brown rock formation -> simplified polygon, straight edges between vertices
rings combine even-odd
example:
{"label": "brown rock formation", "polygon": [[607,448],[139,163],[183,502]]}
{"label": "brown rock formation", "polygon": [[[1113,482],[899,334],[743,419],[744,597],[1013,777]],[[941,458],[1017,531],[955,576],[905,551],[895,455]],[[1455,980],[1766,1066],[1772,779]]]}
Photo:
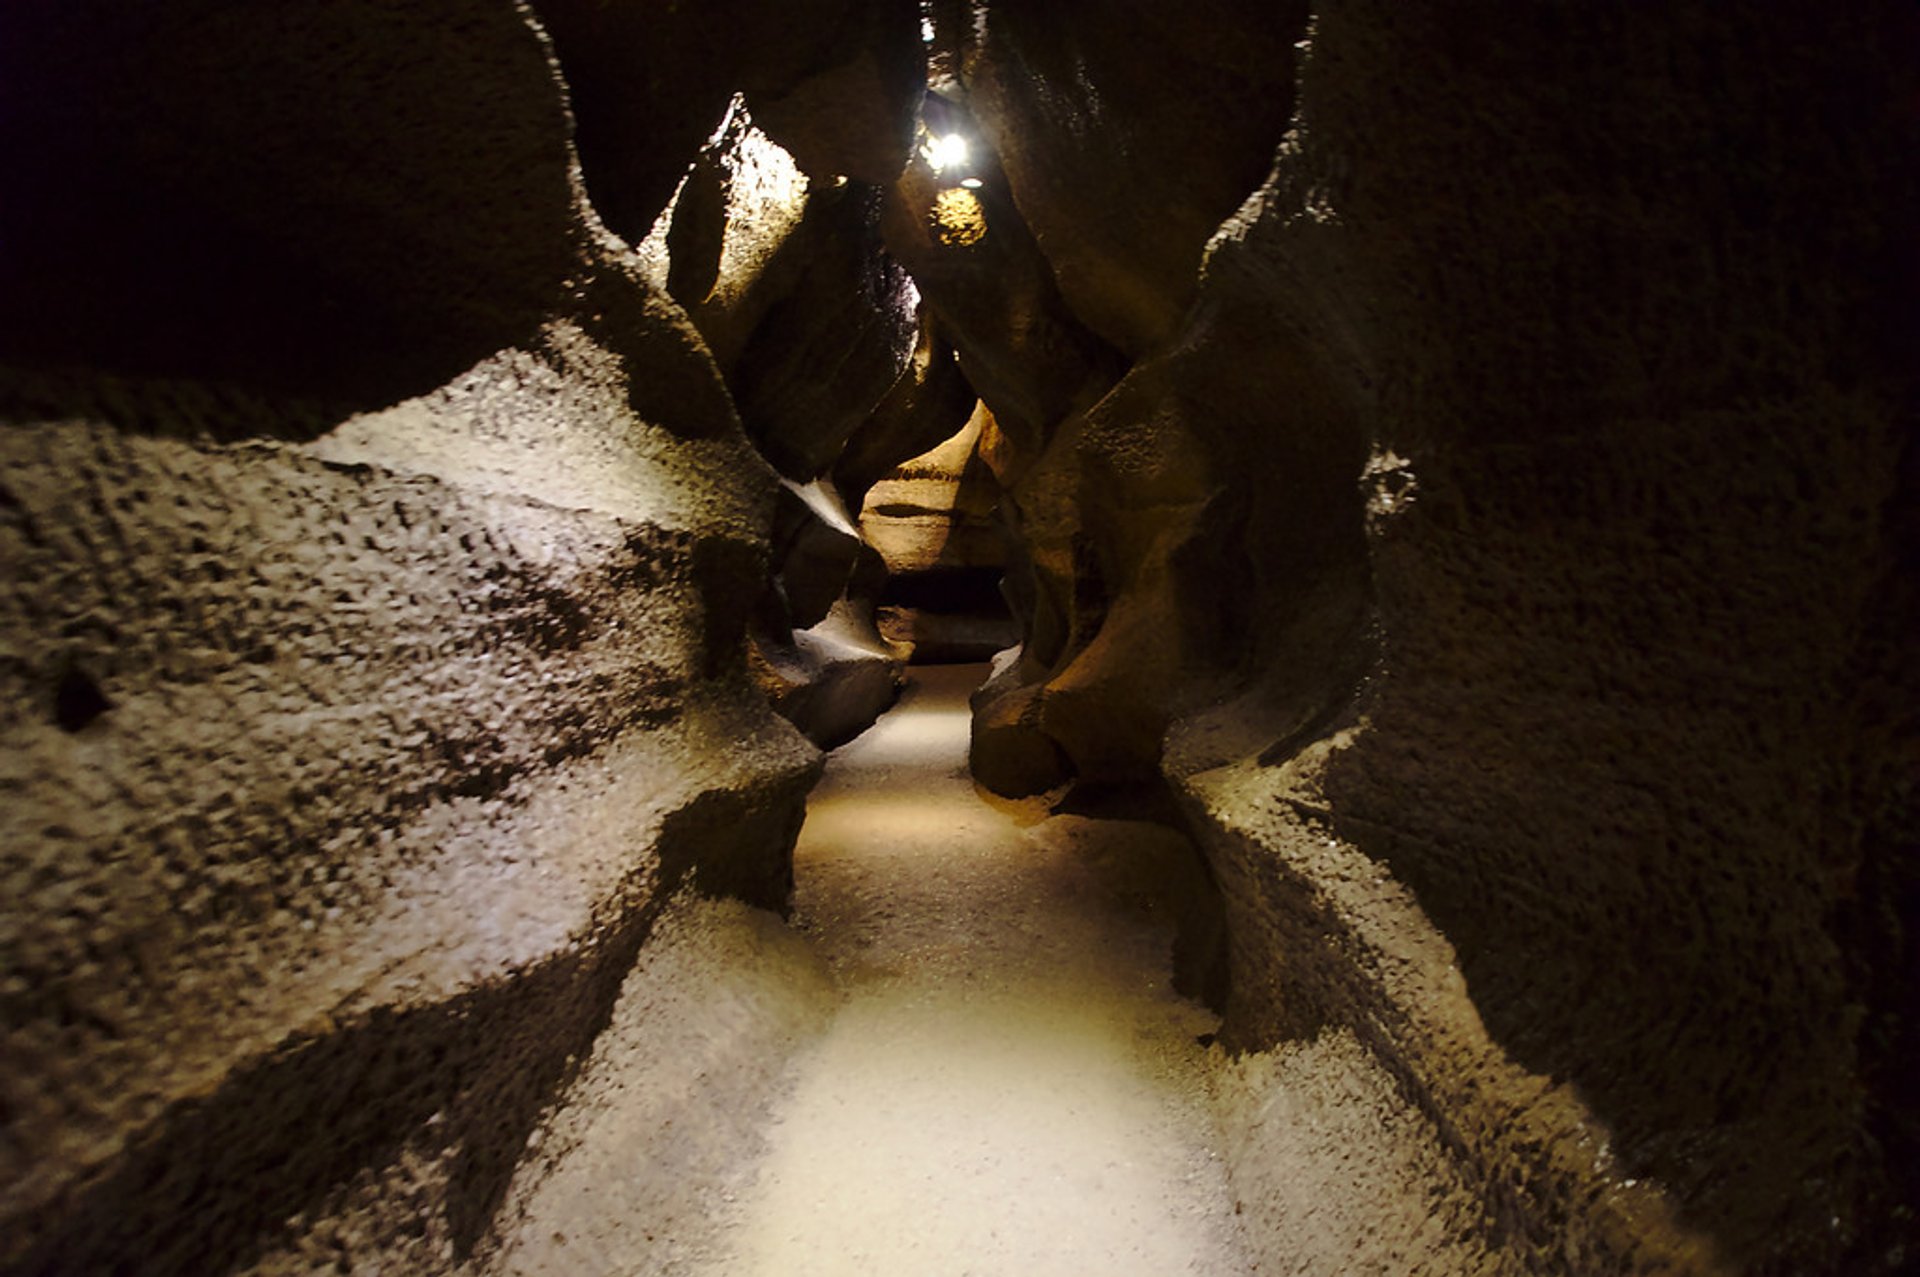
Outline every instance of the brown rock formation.
{"label": "brown rock formation", "polygon": [[938,322],[923,305],[914,353],[900,378],[848,441],[835,461],[831,472],[834,485],[849,511],[860,512],[873,485],[897,467],[959,433],[980,404],[961,371],[952,349],[941,334]]}
{"label": "brown rock formation", "polygon": [[967,101],[1006,174],[1010,191],[1074,314],[1100,337],[1137,359],[1172,337],[1196,292],[1201,252],[1214,231],[1266,174],[1290,112],[1292,52],[1308,14],[1305,2],[1253,5],[1240,0],[1209,0],[1177,6],[1132,0],[1122,4],[986,5],[959,57]]}
{"label": "brown rock formation", "polygon": [[761,132],[738,99],[724,127],[708,142],[682,184],[673,207],[639,248],[642,257],[688,310],[722,368],[756,449],[785,475],[773,527],[773,583],[757,609],[752,645],[756,680],[778,710],[819,745],[836,745],[867,727],[895,698],[903,654],[883,639],[873,624],[873,606],[885,569],[871,580],[854,572],[863,544],[828,476],[857,432],[864,440],[860,456],[891,455],[898,435],[912,440],[959,376],[937,370],[911,283],[880,247],[877,190],[842,178],[809,179],[785,149]]}
{"label": "brown rock formation", "polygon": [[786,480],[776,508],[773,536],[775,575],[750,628],[750,657],[755,679],[776,710],[822,749],[841,744],[862,732],[897,698],[908,652],[883,638],[876,624],[875,605],[887,575],[886,566],[849,518],[829,483],[796,485]]}
{"label": "brown rock formation", "polygon": [[[1013,792],[1169,770],[1209,846],[1233,936],[1229,1027],[1247,1048],[1351,1032],[1428,1114],[1487,1203],[1476,1271],[1877,1271],[1899,1266],[1913,1144],[1884,1063],[1911,1014],[1870,967],[1906,951],[1890,916],[1913,902],[1894,848],[1913,836],[1895,775],[1913,740],[1865,705],[1911,701],[1910,673],[1883,646],[1913,615],[1894,565],[1910,554],[1908,379],[1884,339],[1902,274],[1889,235],[1912,191],[1880,161],[1913,132],[1884,42],[1901,27],[1889,7],[1839,24],[1670,9],[1655,19],[1537,14],[1477,23],[1399,4],[1340,8],[1306,28],[1298,107],[1270,180],[1216,238],[1186,327],[1156,354],[1144,320],[1125,338],[1122,277],[1093,268],[1092,224],[1053,169],[1012,157],[1127,152],[1125,117],[1085,109],[1112,96],[1071,17],[990,8],[952,55],[974,110],[1000,143],[1010,190],[1077,311],[1141,359],[1110,396],[1058,429],[1011,489],[1041,585],[1024,655],[976,700],[976,774]],[[1076,89],[1022,91],[1021,67],[1082,67]],[[1167,113],[1191,149],[1210,150],[1197,122]],[[1257,1140],[1240,1153],[1247,1175],[1261,1175]]]}
{"label": "brown rock formation", "polygon": [[995,428],[985,405],[978,405],[962,430],[918,456],[907,459],[870,489],[861,516],[861,531],[886,565],[888,575],[878,621],[884,636],[911,647],[914,660],[927,664],[987,660],[1019,640],[1000,585],[1007,565],[1007,537],[998,515],[1003,495],[981,452],[982,436]]}
{"label": "brown rock formation", "polygon": [[942,191],[962,190],[959,173],[936,174],[924,161],[913,164],[889,193],[882,215],[886,249],[909,271],[940,324],[941,335],[952,342],[968,382],[994,414],[1002,430],[1029,452],[1038,452],[1049,430],[1072,410],[1093,400],[1117,378],[1121,364],[1116,354],[1075,319],[1060,296],[1049,267],[1020,216],[995,161],[963,105],[930,95],[925,106],[929,136],[956,134],[972,141],[965,171],[981,185],[969,193],[977,203],[980,235],[963,243],[944,240],[936,223],[936,206]]}
{"label": "brown rock formation", "polygon": [[[0,731],[0,1272],[649,1271],[685,1257],[646,1249],[656,1217],[696,1230],[781,1055],[819,1024],[831,995],[793,936],[728,897],[778,909],[815,749],[853,735],[894,695],[902,654],[879,637],[875,610],[1004,572],[1023,641],[974,697],[974,775],[992,789],[1184,820],[1205,850],[1225,937],[1181,956],[1226,1012],[1218,1078],[1247,1232],[1272,1261],[1327,1272],[1893,1274],[1919,1254],[1920,1124],[1904,1085],[1916,1052],[1919,490],[1912,439],[1916,82],[1903,7],[1558,6],[959,3],[604,4],[583,0],[122,5],[19,0],[0,19]],[[1309,1218],[1287,1184],[1301,1147],[1335,1148],[1375,1131],[1340,1207]],[[980,404],[943,507],[895,469],[955,434]],[[613,1219],[580,1192],[632,1165]]]}
{"label": "brown rock formation", "polygon": [[994,518],[999,498],[997,486],[979,451],[982,434],[991,422],[991,415],[981,406],[957,433],[915,457],[908,458],[869,489],[859,520],[864,539],[878,551],[893,575],[911,575],[944,569],[1001,568],[1005,561],[1004,544]]}
{"label": "brown rock formation", "polygon": [[5,753],[0,1271],[195,1273],[347,1266],[445,1272],[485,1255],[516,1164],[609,1016],[632,960],[670,896],[685,887],[781,906],[790,880],[786,857],[817,757],[752,691],[740,656],[748,606],[763,579],[774,476],[754,457],[698,336],[595,225],[570,172],[561,90],[537,29],[512,5],[450,2],[423,6],[23,6],[6,16],[7,152],[25,198],[8,201],[0,533],[10,571],[0,606]]}

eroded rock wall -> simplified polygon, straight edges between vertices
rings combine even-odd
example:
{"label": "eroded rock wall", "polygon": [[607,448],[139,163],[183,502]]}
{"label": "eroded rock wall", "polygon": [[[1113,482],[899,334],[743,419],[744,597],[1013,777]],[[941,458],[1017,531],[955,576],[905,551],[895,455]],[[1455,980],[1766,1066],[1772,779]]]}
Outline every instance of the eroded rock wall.
{"label": "eroded rock wall", "polygon": [[[874,635],[875,556],[853,529],[862,494],[986,405],[977,457],[999,488],[1023,646],[976,700],[975,772],[1004,792],[1170,784],[1204,847],[1227,912],[1224,987],[1230,1156],[1262,1247],[1340,1272],[1893,1272],[1911,1255],[1916,1122],[1901,1088],[1914,1045],[1915,486],[1905,351],[1914,278],[1896,237],[1912,220],[1910,22],[1889,2],[1833,14],[1679,4],[1652,13],[1406,3],[1037,6],[938,0],[927,100],[908,6],[830,0],[772,9],[460,1],[147,7],[27,0],[0,17],[0,408],[4,727],[0,1271],[583,1268],[638,1244],[626,1220],[567,1256],[545,1223],[599,1167],[676,1125],[675,1180],[625,1185],[635,1210],[683,1211],[739,1129],[612,1098],[685,964],[740,1013],[721,1042],[680,1014],[676,1062],[803,1037],[819,990],[780,960],[724,980],[702,956],[762,923],[667,902],[682,887],[777,906],[813,752],[768,711],[756,681],[821,743],[841,737],[890,698],[899,657]],[[1340,1147],[1389,1103],[1396,1140],[1354,1182],[1381,1210],[1429,1194],[1431,1213],[1321,1212],[1286,1187],[1299,1146]],[[975,149],[944,174],[913,158],[917,116]],[[793,980],[788,1021],[759,1015],[756,983]],[[663,915],[677,946],[633,965]]]}
{"label": "eroded rock wall", "polygon": [[[0,261],[7,299],[0,328],[0,542],[9,571],[0,609],[5,755],[0,904],[0,1272],[446,1271],[487,1260],[527,1148],[575,1083],[657,918],[676,891],[730,896],[779,909],[816,752],[770,711],[746,674],[743,632],[767,571],[776,477],[750,447],[705,343],[626,245],[603,230],[576,177],[565,89],[539,23],[511,3],[443,0],[424,5],[16,5],[0,21],[8,197]],[[712,124],[694,114],[686,143],[654,136],[652,170],[683,172]]]}
{"label": "eroded rock wall", "polygon": [[916,663],[983,662],[1018,642],[1018,629],[1002,590],[1009,538],[1001,521],[1003,495],[981,451],[984,437],[994,428],[990,411],[978,403],[962,429],[929,450],[902,462],[869,489],[859,520],[862,533],[888,568],[877,619],[884,636],[910,646]]}
{"label": "eroded rock wall", "polygon": [[759,128],[744,97],[738,97],[639,250],[653,276],[684,304],[726,379],[754,447],[782,476],[773,525],[771,578],[753,608],[751,647],[754,678],[778,710],[819,746],[834,746],[863,730],[896,698],[904,657],[878,634],[872,610],[885,567],[857,529],[858,492],[849,512],[832,472],[856,434],[884,456],[917,431],[922,405],[918,386],[937,371],[912,284],[879,243],[879,188],[836,175],[808,176],[796,158]]}
{"label": "eroded rock wall", "polygon": [[[1303,69],[1301,129],[1269,189],[1310,219],[1318,204],[1337,226],[1322,249],[1369,305],[1362,344],[1374,382],[1367,538],[1384,654],[1350,738],[1338,741],[1284,823],[1334,835],[1392,869],[1447,938],[1487,1035],[1531,1076],[1568,1084],[1611,1134],[1609,1179],[1658,1182],[1719,1263],[1736,1271],[1866,1271],[1889,1263],[1890,1174],[1869,1109],[1878,1070],[1847,951],[1874,940],[1847,919],[1872,856],[1871,815],[1894,793],[1886,736],[1858,700],[1908,700],[1907,675],[1884,665],[1859,685],[1889,615],[1907,607],[1889,578],[1905,430],[1903,377],[1883,332],[1903,193],[1876,155],[1900,144],[1883,41],[1899,27],[1890,8],[1837,23],[1720,15],[1701,8],[1647,22],[1541,15],[1479,27],[1353,9],[1321,16]],[[1335,69],[1359,60],[1430,86],[1417,103]],[[1529,1200],[1526,1174],[1495,1198],[1517,1221],[1555,1205],[1552,1191]],[[1577,1161],[1545,1141],[1514,1144],[1505,1158]]]}
{"label": "eroded rock wall", "polygon": [[[1297,45],[1297,81],[1247,95],[1291,117],[1187,112],[1186,52],[1208,40],[1126,12],[1100,24],[1003,5],[945,6],[938,64],[995,156],[982,164],[989,236],[1016,211],[1043,263],[994,293],[954,250],[915,277],[957,324],[1057,296],[1050,320],[1126,353],[1126,371],[1087,398],[1016,399],[983,376],[982,397],[1018,424],[1001,457],[1030,571],[1026,650],[976,699],[975,774],[1004,792],[1169,776],[1206,847],[1229,910],[1229,1039],[1243,1051],[1348,1058],[1351,1040],[1425,1119],[1478,1209],[1449,1213],[1442,1271],[1891,1272],[1911,1253],[1912,1119],[1890,1065],[1913,1039],[1911,1001],[1893,989],[1912,962],[1911,717],[1912,590],[1911,271],[1898,240],[1910,217],[1911,73],[1888,52],[1913,33],[1892,5],[1828,16],[1670,6],[1656,15],[1383,4],[1239,15],[1247,37]],[[1273,161],[1188,279],[1165,244],[1135,253],[1112,243],[1157,234],[1150,175],[1104,157],[1189,153],[1202,164],[1264,144]],[[1279,1144],[1248,1137],[1236,1150],[1249,1182],[1274,1183]],[[991,370],[1020,348],[975,320],[972,365]],[[1405,1263],[1405,1253],[1356,1231],[1346,1263]],[[1253,1217],[1278,1248],[1302,1215],[1270,1200]],[[1171,48],[1151,77],[1101,45]]]}

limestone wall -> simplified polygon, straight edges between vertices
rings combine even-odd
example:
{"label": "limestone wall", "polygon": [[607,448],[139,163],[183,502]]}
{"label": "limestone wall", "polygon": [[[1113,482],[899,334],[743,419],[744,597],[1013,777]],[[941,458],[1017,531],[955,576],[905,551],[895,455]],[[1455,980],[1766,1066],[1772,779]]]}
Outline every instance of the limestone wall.
{"label": "limestone wall", "polygon": [[[819,982],[763,944],[764,918],[673,901],[688,891],[782,904],[789,848],[818,755],[767,703],[825,744],[856,730],[891,697],[899,659],[872,626],[880,575],[852,520],[876,481],[962,426],[978,399],[1023,646],[975,699],[974,772],[1003,793],[1169,788],[1205,851],[1227,915],[1223,970],[1190,973],[1224,1002],[1229,1150],[1258,1242],[1356,1271],[1875,1273],[1909,1262],[1919,1140],[1903,1082],[1914,1053],[1915,484],[1910,360],[1915,89],[1898,5],[1810,8],[1191,3],[932,3],[928,50],[913,7],[871,0],[663,7],[586,3],[21,0],[0,14],[0,554],[0,1272],[579,1269],[544,1224],[602,1164],[677,1128],[672,1177],[626,1186],[635,1209],[683,1212],[742,1144],[737,1090],[619,1103],[621,1063],[753,1053],[747,1087],[818,1018]],[[1328,1139],[1388,1093],[1437,1207],[1382,1231],[1351,1210],[1303,1249],[1282,1199],[1287,1135]],[[967,159],[935,172],[919,142],[966,136]],[[692,987],[728,1008],[724,1035],[685,1013]],[[592,1245],[637,1247],[626,1221]]]}
{"label": "limestone wall", "polygon": [[[626,246],[602,229],[577,177],[563,84],[539,24],[514,4],[442,0],[432,4],[19,5],[0,20],[8,197],[0,241],[0,453],[0,709],[6,746],[0,796],[0,1272],[442,1271],[487,1257],[518,1164],[578,1075],[660,910],[682,888],[783,907],[791,844],[819,758],[751,686],[742,652],[749,609],[765,582],[776,477],[749,445],[705,344]],[[683,171],[709,124],[688,145],[652,162]]]}
{"label": "limestone wall", "polygon": [[[1912,518],[1910,272],[1901,250],[1912,180],[1888,159],[1912,144],[1911,79],[1888,52],[1906,26],[1889,5],[1831,15],[1394,4],[1293,12],[1226,4],[1205,31],[1131,5],[1091,14],[988,4],[943,29],[952,89],[995,152],[983,194],[990,223],[1029,225],[1059,300],[1050,320],[1124,349],[1128,367],[1089,398],[1058,396],[1012,445],[1004,469],[1031,564],[1027,649],[976,700],[975,773],[1006,793],[1169,776],[1206,846],[1229,911],[1231,1042],[1252,1052],[1355,1037],[1432,1122],[1485,1209],[1449,1227],[1472,1238],[1480,1271],[1864,1272],[1897,1269],[1912,1226],[1913,1129],[1893,1063],[1911,1042],[1912,860],[1910,671]],[[1247,146],[1272,157],[1186,276],[1170,252]],[[956,323],[990,312],[953,253],[917,277]],[[995,413],[1036,402],[981,380]],[[1251,1180],[1266,1175],[1259,1138],[1236,1152]],[[997,294],[1018,309],[1040,288],[1023,278]],[[1273,65],[1297,66],[1297,82],[1255,87]],[[1356,1235],[1353,1265],[1391,1261]],[[1164,180],[1140,156],[1186,156]],[[1120,51],[1154,47],[1153,75]]]}

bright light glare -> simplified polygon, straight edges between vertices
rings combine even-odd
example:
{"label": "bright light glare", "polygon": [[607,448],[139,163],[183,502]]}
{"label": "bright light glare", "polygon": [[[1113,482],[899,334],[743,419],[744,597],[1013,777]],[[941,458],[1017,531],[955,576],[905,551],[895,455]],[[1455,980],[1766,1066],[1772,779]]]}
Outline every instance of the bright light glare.
{"label": "bright light glare", "polygon": [[961,187],[971,190],[977,190],[983,188],[983,183],[981,179],[974,177],[969,177],[964,179],[960,183]]}
{"label": "bright light glare", "polygon": [[939,138],[930,138],[922,148],[922,153],[931,169],[937,174],[949,168],[967,164],[969,152],[967,140],[961,134],[951,133]]}

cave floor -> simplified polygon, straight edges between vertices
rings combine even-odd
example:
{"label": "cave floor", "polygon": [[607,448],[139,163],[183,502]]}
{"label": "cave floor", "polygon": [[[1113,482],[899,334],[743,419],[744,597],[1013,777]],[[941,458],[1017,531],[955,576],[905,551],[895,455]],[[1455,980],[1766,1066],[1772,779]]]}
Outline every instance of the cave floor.
{"label": "cave floor", "polygon": [[752,1185],[738,1200],[714,1274],[852,1275],[1230,1274],[1250,1271],[1206,1103],[1200,1036],[1214,1028],[1214,1017],[1169,988],[1170,919],[1159,899],[1170,835],[1150,825],[1047,815],[1043,806],[984,799],[966,774],[967,693],[986,676],[984,665],[918,668],[900,704],[865,735],[833,754],[797,849],[796,923],[822,950],[843,1000],[823,1039],[797,1057]]}

